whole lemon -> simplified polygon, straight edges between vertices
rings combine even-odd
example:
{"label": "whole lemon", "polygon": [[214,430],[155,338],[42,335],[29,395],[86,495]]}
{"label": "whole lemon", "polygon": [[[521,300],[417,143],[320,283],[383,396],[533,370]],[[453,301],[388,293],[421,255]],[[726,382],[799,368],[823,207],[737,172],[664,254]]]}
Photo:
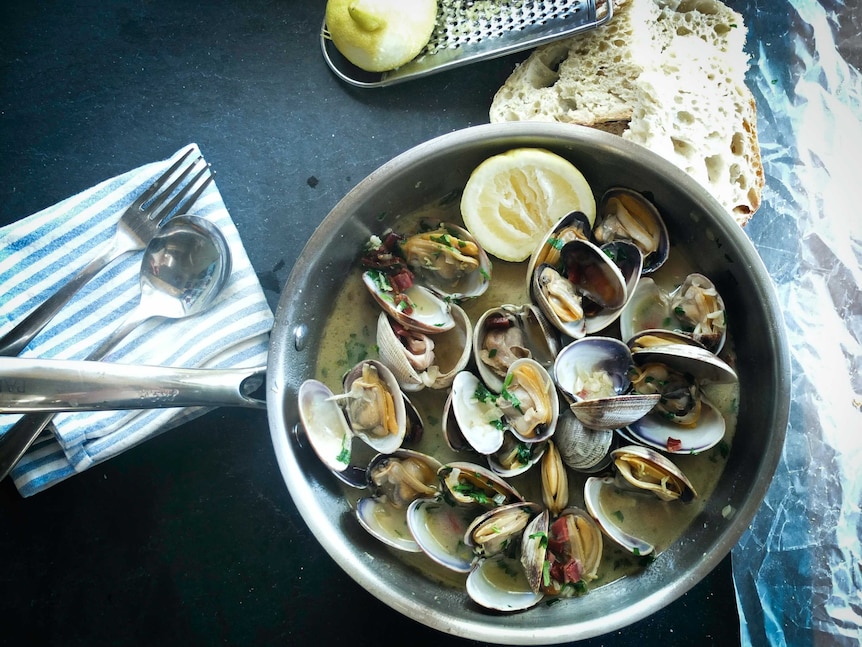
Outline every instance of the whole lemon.
{"label": "whole lemon", "polygon": [[325,14],[326,28],[335,46],[344,57],[361,69],[372,72],[380,72],[395,69],[416,57],[428,43],[434,30],[437,14],[437,0],[328,0]]}

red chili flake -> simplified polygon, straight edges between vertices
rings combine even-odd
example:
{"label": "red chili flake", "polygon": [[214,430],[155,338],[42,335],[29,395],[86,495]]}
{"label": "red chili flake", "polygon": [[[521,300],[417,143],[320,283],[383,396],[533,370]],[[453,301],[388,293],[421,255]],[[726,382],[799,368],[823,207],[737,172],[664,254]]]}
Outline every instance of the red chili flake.
{"label": "red chili flake", "polygon": [[672,452],[680,450],[682,446],[682,440],[671,437],[668,437],[666,445],[667,450]]}

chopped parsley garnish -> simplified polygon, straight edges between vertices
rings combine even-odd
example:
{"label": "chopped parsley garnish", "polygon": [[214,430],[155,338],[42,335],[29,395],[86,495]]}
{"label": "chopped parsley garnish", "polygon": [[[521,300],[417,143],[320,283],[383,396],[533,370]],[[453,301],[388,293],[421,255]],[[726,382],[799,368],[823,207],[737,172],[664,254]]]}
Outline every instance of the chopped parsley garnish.
{"label": "chopped parsley garnish", "polygon": [[453,490],[458,493],[470,498],[481,504],[486,505],[493,503],[493,502],[488,496],[486,492],[468,483],[461,482],[454,486]]}
{"label": "chopped parsley garnish", "polygon": [[482,402],[486,402],[495,400],[495,396],[485,385],[480,382],[477,386],[474,392],[474,397],[477,401]]}
{"label": "chopped parsley garnish", "polygon": [[540,532],[533,533],[529,535],[529,539],[538,539],[541,548],[546,548],[548,544],[548,537],[546,532]]}
{"label": "chopped parsley garnish", "polygon": [[624,516],[621,510],[615,510],[612,514],[618,521],[623,522],[624,520]]}

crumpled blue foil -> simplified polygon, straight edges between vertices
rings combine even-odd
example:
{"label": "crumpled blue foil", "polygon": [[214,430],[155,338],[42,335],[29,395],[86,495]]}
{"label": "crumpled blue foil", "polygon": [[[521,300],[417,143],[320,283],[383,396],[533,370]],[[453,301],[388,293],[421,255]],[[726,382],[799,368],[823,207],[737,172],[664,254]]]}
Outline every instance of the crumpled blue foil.
{"label": "crumpled blue foil", "polygon": [[745,16],[751,65],[747,79],[758,105],[758,131],[766,179],[762,207],[746,227],[776,284],[787,327],[793,365],[792,402],[785,447],[772,484],[754,520],[731,554],[743,645],[858,645],[862,639],[862,288],[862,78],[858,66],[862,60],[862,9],[857,2],[753,0],[727,3]]}

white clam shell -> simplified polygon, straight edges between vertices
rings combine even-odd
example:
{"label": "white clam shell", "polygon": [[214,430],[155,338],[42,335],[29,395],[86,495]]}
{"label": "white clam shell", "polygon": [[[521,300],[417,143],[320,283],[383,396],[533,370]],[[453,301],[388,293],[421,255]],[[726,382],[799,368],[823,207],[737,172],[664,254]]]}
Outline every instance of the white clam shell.
{"label": "white clam shell", "polygon": [[357,501],[355,512],[357,518],[361,526],[377,539],[390,547],[407,552],[420,552],[420,548],[414,539],[407,525],[407,519],[406,510],[400,510],[394,507],[385,500],[381,500],[374,497],[365,497]]}
{"label": "white clam shell", "polygon": [[469,371],[462,371],[456,375],[452,383],[451,402],[451,410],[460,432],[474,450],[482,454],[489,455],[501,448],[505,431],[496,423],[502,418],[502,412],[492,402],[484,403],[478,401],[475,396],[476,391],[481,385],[479,378]]}
{"label": "white clam shell", "polygon": [[326,385],[319,381],[311,379],[302,383],[298,393],[298,406],[300,418],[311,447],[327,468],[336,473],[346,470],[350,464],[352,440],[353,436],[346,418],[340,406],[333,400],[334,394]]}
{"label": "white clam shell", "polygon": [[422,551],[435,562],[454,572],[469,573],[476,559],[472,549],[464,543],[463,539],[468,526],[482,510],[477,506],[453,506],[441,500],[433,499],[417,499],[410,504],[407,511],[407,524],[416,543]]}
{"label": "white clam shell", "polygon": [[367,363],[373,366],[391,394],[393,402],[397,427],[397,433],[380,437],[376,437],[356,430],[351,430],[354,434],[379,453],[390,454],[399,449],[404,441],[408,428],[408,420],[404,397],[392,372],[381,362],[374,360],[363,360],[347,373],[344,380],[344,389],[345,393],[349,392],[354,381],[361,376],[363,365]]}
{"label": "white clam shell", "polygon": [[456,374],[467,366],[472,354],[473,332],[469,317],[461,307],[453,304],[450,308],[455,325],[449,330],[429,336],[434,345],[435,362],[429,370],[417,371],[407,358],[406,350],[393,329],[390,318],[385,312],[381,312],[378,317],[376,340],[381,361],[391,369],[402,389],[408,392],[415,392],[424,388],[441,389],[450,387]]}
{"label": "white clam shell", "polygon": [[524,435],[513,429],[513,433],[519,440],[529,443],[536,443],[544,441],[553,436],[559,415],[560,406],[558,393],[553,379],[546,369],[534,359],[524,358],[513,362],[509,369],[505,383],[510,382],[510,376],[517,376],[521,370],[528,370],[535,371],[538,375],[543,387],[543,395],[546,399],[545,406],[549,409],[550,419],[536,435]]}
{"label": "white clam shell", "polygon": [[634,555],[641,556],[649,555],[655,551],[654,545],[623,530],[614,520],[613,515],[607,513],[604,509],[601,502],[601,493],[603,488],[610,487],[616,487],[614,477],[591,477],[586,480],[584,488],[584,499],[587,510],[603,533],[610,539]]}
{"label": "white clam shell", "polygon": [[532,591],[524,574],[522,565],[516,559],[499,555],[494,557],[479,560],[468,576],[466,582],[466,590],[471,599],[484,608],[504,612],[512,612],[524,610],[535,606],[545,597],[543,593]]}
{"label": "white clam shell", "polygon": [[379,283],[374,277],[380,273],[370,270],[362,274],[363,282],[368,290],[383,310],[406,327],[412,328],[430,334],[434,334],[451,329],[456,324],[452,316],[450,305],[425,287],[415,284],[405,290],[404,295],[408,296],[414,308],[410,314],[397,306],[391,293],[381,288]]}
{"label": "white clam shell", "polygon": [[[623,429],[617,429],[618,433],[631,442],[638,443],[669,453],[686,454],[696,454],[707,450],[718,444],[724,436],[726,427],[724,418],[717,408],[704,398],[702,398],[702,408],[697,424],[692,427],[684,427],[667,420],[664,416],[657,413],[651,413],[632,423]],[[679,441],[679,446],[673,441]]]}
{"label": "white clam shell", "polygon": [[528,351],[530,356],[548,369],[553,365],[554,359],[560,350],[560,346],[557,332],[538,307],[532,304],[517,305],[505,304],[485,311],[474,326],[473,355],[480,377],[490,390],[500,392],[502,388],[504,377],[490,367],[481,357],[490,319],[499,315],[505,317],[524,332],[524,349]]}

